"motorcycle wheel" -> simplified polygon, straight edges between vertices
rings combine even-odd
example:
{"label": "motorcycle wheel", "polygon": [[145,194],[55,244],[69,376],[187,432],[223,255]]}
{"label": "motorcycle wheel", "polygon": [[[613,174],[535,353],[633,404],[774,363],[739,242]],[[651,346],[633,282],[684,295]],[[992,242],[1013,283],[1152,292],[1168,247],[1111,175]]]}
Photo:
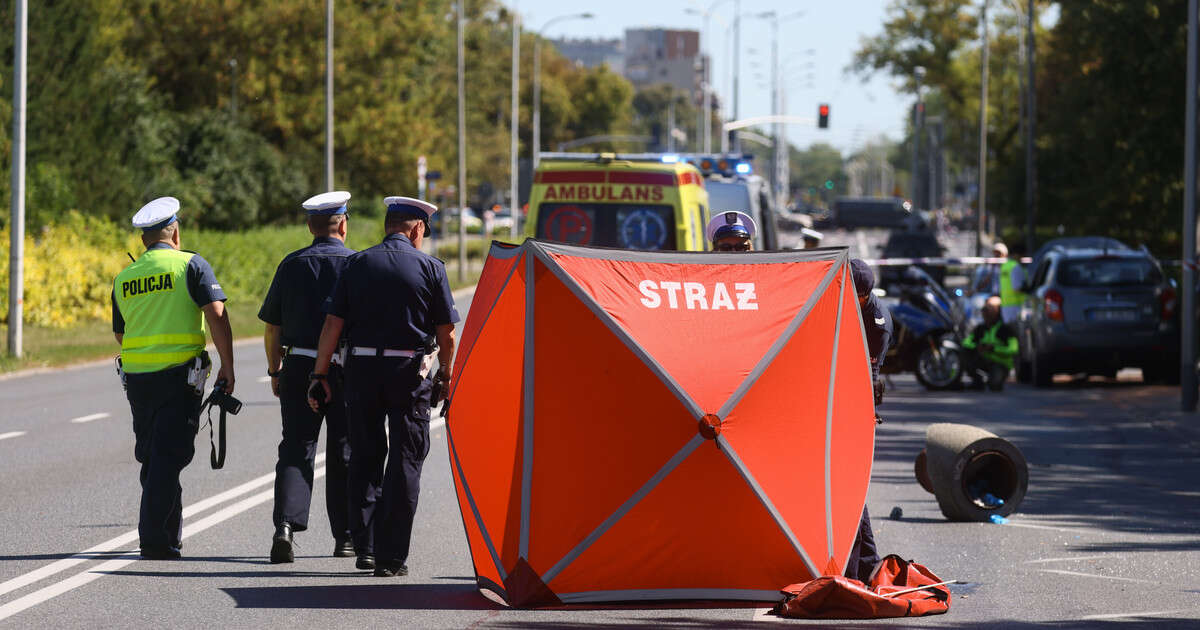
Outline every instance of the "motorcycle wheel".
{"label": "motorcycle wheel", "polygon": [[961,358],[957,351],[942,349],[936,353],[932,347],[924,347],[918,357],[915,372],[918,381],[929,390],[942,390],[950,388],[958,384],[962,377],[962,365]]}

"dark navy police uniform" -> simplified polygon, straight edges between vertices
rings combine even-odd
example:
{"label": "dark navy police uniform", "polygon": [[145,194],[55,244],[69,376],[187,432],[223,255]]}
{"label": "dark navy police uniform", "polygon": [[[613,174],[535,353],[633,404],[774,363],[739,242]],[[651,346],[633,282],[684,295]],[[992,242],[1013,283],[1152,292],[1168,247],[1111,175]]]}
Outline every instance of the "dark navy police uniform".
{"label": "dark navy police uniform", "polygon": [[262,321],[280,327],[280,344],[286,348],[279,384],[279,396],[282,419],[282,439],[278,447],[273,518],[275,527],[286,522],[297,532],[307,529],[314,474],[314,463],[322,421],[327,424],[327,462],[326,507],[332,533],[338,541],[349,539],[349,505],[346,494],[349,457],[341,369],[336,363],[330,367],[330,384],[333,396],[323,414],[312,411],[307,402],[308,375],[313,371],[318,341],[324,320],[324,304],[354,251],[334,237],[316,237],[311,245],[287,255],[280,264],[258,315]]}
{"label": "dark navy police uniform", "polygon": [[[871,366],[871,378],[873,387],[878,387],[879,371],[883,364],[892,336],[893,326],[890,314],[874,294],[870,293],[864,305],[860,303],[860,308]],[[871,526],[867,508],[864,504],[863,514],[860,520],[860,526],[844,571],[845,576],[868,582],[871,573],[880,559]],[[869,293],[874,287],[874,277],[868,266],[858,259],[852,261],[852,273],[857,294]]]}
{"label": "dark navy police uniform", "polygon": [[[128,363],[125,376],[127,397],[131,408],[135,438],[135,459],[141,464],[139,477],[142,488],[139,515],[139,531],[140,545],[144,554],[152,550],[173,550],[176,558],[181,545],[182,499],[180,473],[193,459],[202,395],[188,381],[188,374],[195,360],[145,372],[130,372]],[[183,274],[188,295],[197,308],[226,299],[210,264],[199,255],[191,254]],[[112,331],[126,336],[126,321],[118,305],[117,294],[113,290]],[[160,242],[148,246],[147,253],[159,250],[175,251],[168,243]],[[150,292],[136,299],[144,300],[166,299],[163,292]]]}
{"label": "dark navy police uniform", "polygon": [[442,261],[419,251],[403,234],[390,234],[378,245],[352,255],[327,304],[326,313],[345,319],[344,335],[350,348],[345,369],[345,388],[351,456],[349,469],[350,529],[357,554],[374,554],[377,567],[402,564],[407,560],[413,520],[417,506],[422,465],[429,450],[431,379],[419,374],[420,361],[437,326],[459,322]]}

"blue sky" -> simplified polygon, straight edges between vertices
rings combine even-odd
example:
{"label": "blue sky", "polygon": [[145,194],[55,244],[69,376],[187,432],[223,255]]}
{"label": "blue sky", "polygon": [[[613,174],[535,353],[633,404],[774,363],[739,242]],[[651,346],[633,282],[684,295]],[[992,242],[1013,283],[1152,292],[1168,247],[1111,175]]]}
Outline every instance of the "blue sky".
{"label": "blue sky", "polygon": [[[897,91],[898,82],[880,73],[864,83],[859,76],[844,72],[863,37],[881,33],[886,8],[892,0],[740,0],[742,15],[774,10],[782,17],[803,10],[804,16],[780,22],[780,61],[786,60],[785,83],[788,114],[815,117],[819,102],[831,105],[830,130],[819,130],[813,125],[791,125],[788,129],[789,139],[800,148],[823,140],[846,152],[881,134],[897,140],[903,133],[905,113],[913,97]],[[606,0],[598,3],[574,0],[512,0],[529,30],[539,29],[549,20],[564,14],[587,11],[596,15],[593,19],[556,22],[546,37],[622,37],[625,27],[669,27],[701,30],[702,17],[684,12],[688,9],[706,10],[715,0]],[[770,114],[771,31],[768,20],[743,17],[741,30],[740,117]],[[713,78],[719,94],[729,103],[732,36],[727,38],[727,26],[733,23],[735,0],[726,0],[717,7],[710,21],[709,49],[713,58]]]}

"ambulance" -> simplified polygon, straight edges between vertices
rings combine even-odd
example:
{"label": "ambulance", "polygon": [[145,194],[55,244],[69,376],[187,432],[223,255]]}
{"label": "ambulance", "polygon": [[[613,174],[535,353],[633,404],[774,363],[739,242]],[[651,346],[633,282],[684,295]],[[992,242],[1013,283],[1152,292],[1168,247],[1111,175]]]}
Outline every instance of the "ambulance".
{"label": "ambulance", "polygon": [[701,172],[694,165],[671,154],[618,154],[542,153],[540,164],[534,175],[525,232],[526,236],[577,245],[602,246],[641,250],[705,251],[711,248],[703,233],[711,212]]}

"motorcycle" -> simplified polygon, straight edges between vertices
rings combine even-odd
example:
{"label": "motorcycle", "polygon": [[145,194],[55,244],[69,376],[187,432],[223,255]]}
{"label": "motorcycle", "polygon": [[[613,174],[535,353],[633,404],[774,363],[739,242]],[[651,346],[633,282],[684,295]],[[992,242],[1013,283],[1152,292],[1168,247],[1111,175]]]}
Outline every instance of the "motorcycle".
{"label": "motorcycle", "polygon": [[959,385],[963,376],[962,343],[965,322],[961,305],[924,271],[914,266],[905,271],[902,281],[893,285],[899,289],[899,298],[887,304],[893,321],[893,342],[887,353],[881,372],[886,374],[913,372],[919,382],[929,390],[941,390],[953,388]]}

